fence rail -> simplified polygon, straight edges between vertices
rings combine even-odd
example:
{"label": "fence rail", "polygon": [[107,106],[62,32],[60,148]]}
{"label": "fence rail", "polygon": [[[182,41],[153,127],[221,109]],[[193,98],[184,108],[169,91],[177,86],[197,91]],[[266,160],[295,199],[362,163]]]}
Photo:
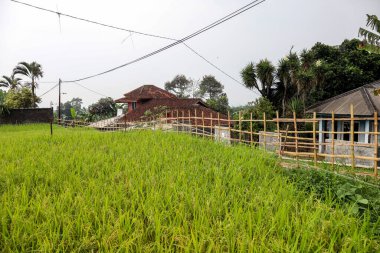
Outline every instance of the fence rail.
{"label": "fence rail", "polygon": [[167,111],[154,117],[146,117],[138,121],[129,122],[122,118],[115,118],[94,123],[90,123],[78,121],[59,121],[58,123],[67,127],[91,127],[106,131],[127,131],[135,129],[161,129],[166,131],[185,132],[198,136],[232,144],[241,143],[253,146],[258,146],[268,151],[274,152],[281,156],[293,157],[298,163],[300,159],[310,160],[315,166],[322,161],[332,164],[332,166],[342,165],[356,167],[372,168],[371,175],[378,177],[379,145],[378,115],[376,111],[373,117],[359,117],[355,115],[353,105],[349,115],[339,117],[331,111],[331,117],[324,116],[319,118],[315,112],[310,118],[298,118],[294,112],[292,118],[280,118],[278,111],[273,119],[264,113],[261,118],[254,118],[252,114],[240,112],[233,115],[223,115],[216,112],[206,116],[203,112],[199,115],[196,110],[177,110]]}

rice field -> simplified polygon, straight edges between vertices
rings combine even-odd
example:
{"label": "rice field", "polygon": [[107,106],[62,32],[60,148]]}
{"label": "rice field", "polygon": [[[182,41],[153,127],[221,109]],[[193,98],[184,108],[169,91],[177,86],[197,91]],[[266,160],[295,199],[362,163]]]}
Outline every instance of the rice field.
{"label": "rice field", "polygon": [[230,147],[199,138],[173,133],[142,131],[123,133],[104,133],[82,129],[67,129],[56,127],[51,138],[48,125],[31,125],[27,126],[0,126],[0,248],[2,252],[233,252],[373,252],[380,251],[379,239],[368,220],[351,216],[328,200],[321,202],[312,195],[297,190],[279,171],[277,159],[258,150],[242,146]]}

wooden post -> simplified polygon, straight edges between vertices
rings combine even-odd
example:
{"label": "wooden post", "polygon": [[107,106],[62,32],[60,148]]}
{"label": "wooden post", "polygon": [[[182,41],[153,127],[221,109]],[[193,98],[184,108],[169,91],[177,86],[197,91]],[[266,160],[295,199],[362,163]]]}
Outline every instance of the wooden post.
{"label": "wooden post", "polygon": [[202,136],[204,139],[205,135],[205,128],[204,115],[204,111],[202,111]]}
{"label": "wooden post", "polygon": [[210,116],[210,120],[211,118],[210,123],[210,135],[211,135],[210,137],[212,140],[213,136],[212,138],[213,134],[213,115],[211,111]]}
{"label": "wooden post", "polygon": [[278,141],[277,139],[278,144],[277,145],[278,149],[278,153],[280,156],[281,140],[280,126],[279,119],[279,113],[280,112],[276,111],[276,119],[277,123],[276,121],[277,129],[277,135]]}
{"label": "wooden post", "polygon": [[189,109],[188,112],[188,121],[189,131],[191,135],[192,133],[192,126],[191,117],[191,113]]}
{"label": "wooden post", "polygon": [[230,137],[228,138],[231,140],[229,140],[231,143],[232,139],[231,124],[230,121],[230,111],[228,111],[228,128]]}
{"label": "wooden post", "polygon": [[176,113],[176,121],[177,129],[177,133],[179,133],[179,113],[177,108]]}
{"label": "wooden post", "polygon": [[242,134],[241,131],[242,133],[242,128],[241,115],[241,111],[239,111],[239,143],[241,143],[242,138]]}
{"label": "wooden post", "polygon": [[287,125],[285,134],[284,143],[282,147],[281,148],[281,155],[283,155],[283,152],[287,144],[287,139],[289,127],[289,125]]}
{"label": "wooden post", "polygon": [[316,125],[317,121],[316,116],[316,112],[314,112],[313,115],[313,141],[314,157],[314,166],[317,166],[317,154],[316,137]]}
{"label": "wooden post", "polygon": [[185,117],[184,110],[182,110],[182,114],[181,121],[182,129],[181,127],[183,133],[184,131],[185,133],[185,128],[184,119]]}
{"label": "wooden post", "polygon": [[378,160],[377,162],[378,154],[378,114],[376,110],[374,113],[374,158],[377,160],[374,160],[374,176],[377,177],[378,175]]}
{"label": "wooden post", "polygon": [[197,120],[198,122],[197,115],[197,111],[196,108],[194,112],[195,116],[194,114],[195,122],[195,128],[196,136],[198,136],[198,127]]}
{"label": "wooden post", "polygon": [[218,134],[218,140],[220,143],[221,139],[221,130],[220,119],[220,115],[219,111],[217,115],[218,119],[218,129],[219,127]]}
{"label": "wooden post", "polygon": [[127,123],[126,114],[124,114],[124,127],[125,133],[127,128]]}
{"label": "wooden post", "polygon": [[253,115],[254,114],[250,113],[250,143],[252,147],[253,145]]}
{"label": "wooden post", "polygon": [[333,110],[332,115],[332,120],[331,129],[332,127],[331,136],[331,142],[332,148],[331,146],[332,156],[332,165],[334,169],[335,166],[335,146],[334,148],[335,142],[334,143],[335,133],[335,115]]}
{"label": "wooden post", "polygon": [[294,126],[294,131],[295,141],[296,155],[297,167],[299,167],[299,163],[298,150],[298,137],[297,122],[296,114],[297,113],[293,112]]}
{"label": "wooden post", "polygon": [[50,131],[52,137],[53,134],[53,120],[50,120]]}
{"label": "wooden post", "polygon": [[264,141],[264,150],[266,150],[266,129],[267,131],[266,122],[266,114],[264,111],[263,116],[264,131],[263,139]]}
{"label": "wooden post", "polygon": [[355,167],[355,151],[354,146],[355,148],[354,137],[354,108],[352,103],[350,106],[350,111],[351,117],[350,122],[351,120],[350,128],[351,146],[351,164],[353,170]]}

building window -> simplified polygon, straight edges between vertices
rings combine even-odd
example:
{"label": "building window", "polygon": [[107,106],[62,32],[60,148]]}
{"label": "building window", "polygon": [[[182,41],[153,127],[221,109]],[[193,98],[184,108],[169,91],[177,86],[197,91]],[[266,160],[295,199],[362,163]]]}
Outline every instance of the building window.
{"label": "building window", "polygon": [[338,133],[335,133],[339,131],[338,128],[338,123],[340,122],[334,121],[334,139],[336,140],[340,139],[338,137]]}
{"label": "building window", "polygon": [[348,141],[350,140],[350,122],[344,121],[343,124],[343,132],[344,132],[343,136],[343,140]]}
{"label": "building window", "polygon": [[136,109],[137,105],[137,102],[132,102],[132,110]]}
{"label": "building window", "polygon": [[[350,140],[351,123],[347,121],[346,121],[344,122],[343,123],[343,132],[344,132],[343,136],[343,140],[347,141],[351,141]],[[359,130],[359,122],[354,122],[354,142],[358,142],[359,136],[359,134],[357,133]]]}
{"label": "building window", "polygon": [[354,141],[357,142],[358,142],[359,138],[358,139],[359,135],[357,132],[359,132],[359,122],[354,122]]}

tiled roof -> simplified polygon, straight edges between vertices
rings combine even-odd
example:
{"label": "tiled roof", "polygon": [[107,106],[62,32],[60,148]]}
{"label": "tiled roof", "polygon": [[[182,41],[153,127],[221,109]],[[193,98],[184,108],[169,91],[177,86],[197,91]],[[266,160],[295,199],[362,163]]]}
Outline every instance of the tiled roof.
{"label": "tiled roof", "polygon": [[116,103],[126,103],[132,101],[138,101],[148,99],[154,99],[171,98],[175,98],[177,97],[173,94],[165,90],[160,88],[153,85],[144,85],[140,87],[125,94],[124,93],[124,97],[119,99],[115,100]]}
{"label": "tiled roof", "polygon": [[311,113],[315,112],[318,114],[330,114],[333,112],[337,115],[350,115],[350,105],[352,104],[354,107],[354,114],[358,116],[372,116],[376,110],[380,115],[380,96],[376,95],[375,90],[380,90],[380,80],[379,80],[344,93],[326,100],[318,103],[308,108],[307,113]]}
{"label": "tiled roof", "polygon": [[[182,113],[189,115],[190,110],[193,117],[195,113],[195,108],[197,111],[197,116],[201,118],[202,111],[205,117],[209,117],[211,114],[215,118],[217,118],[218,113],[212,109],[200,99],[193,98],[187,99],[182,99],[176,98],[174,99],[153,99],[146,102],[140,105],[134,110],[126,114],[126,118],[121,119],[120,121],[126,120],[127,121],[137,121],[141,119],[144,115],[146,111],[151,110],[151,111],[155,108],[161,106],[166,106],[168,111],[174,111],[178,110],[180,117]],[[224,114],[220,114],[220,119],[225,119],[227,118]]]}

